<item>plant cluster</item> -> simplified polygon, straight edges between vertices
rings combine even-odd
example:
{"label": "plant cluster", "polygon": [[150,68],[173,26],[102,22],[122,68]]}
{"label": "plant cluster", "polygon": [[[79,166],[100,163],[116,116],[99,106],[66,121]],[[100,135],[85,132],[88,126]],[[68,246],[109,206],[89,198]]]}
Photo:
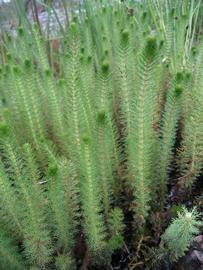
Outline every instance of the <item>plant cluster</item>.
{"label": "plant cluster", "polygon": [[[31,25],[23,17],[15,38],[5,31],[0,42],[0,96],[1,100],[0,119],[0,269],[20,270],[25,269],[76,269],[75,259],[81,259],[77,245],[85,249],[85,258],[110,258],[114,251],[125,246],[125,225],[126,205],[133,210],[133,229],[135,236],[144,235],[149,228],[151,214],[159,208],[160,213],[164,213],[167,202],[168,189],[171,184],[171,172],[175,167],[178,177],[177,181],[182,190],[186,191],[195,185],[196,181],[201,174],[203,159],[203,43],[197,28],[201,1],[184,1],[183,5],[177,1],[148,1],[144,4],[118,1],[97,1],[93,4],[86,0],[78,15],[73,9],[71,19],[60,33],[60,37],[53,40],[41,32],[37,24]],[[175,261],[184,254],[201,224],[196,210],[191,211],[183,210],[163,234],[161,244],[168,253],[171,261]]]}

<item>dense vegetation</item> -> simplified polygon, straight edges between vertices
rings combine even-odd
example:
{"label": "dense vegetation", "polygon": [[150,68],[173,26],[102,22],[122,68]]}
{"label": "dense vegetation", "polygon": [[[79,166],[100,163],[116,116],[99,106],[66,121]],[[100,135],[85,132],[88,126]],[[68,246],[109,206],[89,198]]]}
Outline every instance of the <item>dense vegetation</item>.
{"label": "dense vegetation", "polygon": [[[81,266],[83,270],[96,265],[102,269],[110,269],[111,257],[118,249],[132,250],[133,260],[139,269],[160,265],[165,261],[172,264],[185,254],[202,224],[197,208],[187,209],[169,200],[169,191],[175,185],[177,198],[181,194],[183,202],[190,190],[196,186],[201,175],[203,160],[203,41],[201,37],[201,1],[147,1],[143,3],[113,1],[85,1],[84,6],[77,12],[73,9],[65,27],[61,26],[58,39],[49,39],[49,31],[44,34],[38,24],[31,25],[22,14],[16,37],[5,31],[0,39],[0,95],[1,101],[0,118],[0,266],[1,270],[44,269],[71,270]],[[152,259],[148,258],[155,253]]]}

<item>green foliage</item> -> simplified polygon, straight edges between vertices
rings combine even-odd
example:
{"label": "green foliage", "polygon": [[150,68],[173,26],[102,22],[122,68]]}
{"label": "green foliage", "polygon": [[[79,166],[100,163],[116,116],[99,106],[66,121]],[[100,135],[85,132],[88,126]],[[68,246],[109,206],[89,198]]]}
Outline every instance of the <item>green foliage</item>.
{"label": "green foliage", "polygon": [[15,270],[26,269],[21,256],[19,255],[16,243],[14,243],[6,236],[1,232],[0,237],[0,261],[1,269],[4,270],[8,269]]}
{"label": "green foliage", "polygon": [[178,217],[173,220],[162,236],[162,243],[166,249],[169,253],[170,260],[173,261],[177,261],[180,257],[184,256],[185,253],[189,248],[195,236],[199,233],[200,227],[201,225],[202,227],[202,221],[200,221],[200,217],[196,210],[189,211],[185,208],[184,207],[182,211],[178,213]]}
{"label": "green foliage", "polygon": [[161,266],[171,265],[185,255],[185,254],[189,249],[192,243],[195,236],[199,234],[200,228],[203,224],[200,216],[197,212],[195,208],[189,211],[185,207],[181,207],[180,205],[176,206],[177,210],[175,219],[173,218],[171,223],[164,232],[161,237],[161,241],[159,247],[151,250],[151,259],[149,263],[149,269],[156,269]]}
{"label": "green foliage", "polygon": [[61,255],[57,257],[56,262],[56,266],[58,270],[62,270],[73,269],[73,270],[75,269],[72,259],[67,255]]}
{"label": "green foliage", "polygon": [[160,201],[163,207],[165,199],[167,188],[167,180],[169,171],[169,167],[173,156],[173,149],[176,136],[177,130],[178,121],[180,116],[180,111],[181,95],[183,90],[183,86],[179,83],[180,79],[182,82],[182,73],[177,73],[174,80],[172,81],[167,94],[161,125],[161,138],[159,146],[159,150],[160,156],[158,159],[157,168],[157,175],[159,182],[158,189],[160,193]]}
{"label": "green foliage", "polygon": [[109,223],[109,229],[112,235],[115,234],[117,234],[122,233],[125,227],[125,224],[124,226],[123,221],[124,217],[121,209],[119,208],[116,208],[112,209],[112,210],[110,214]]}
{"label": "green foliage", "polygon": [[78,197],[79,189],[76,176],[74,170],[73,164],[65,159],[66,160],[59,160],[57,164],[50,164],[48,168],[48,177],[49,185],[48,189],[49,193],[49,199],[51,211],[51,218],[53,218],[53,227],[55,236],[58,241],[58,246],[65,251],[70,251],[73,246],[74,242],[74,238],[78,221],[79,214],[78,211],[79,200]]}
{"label": "green foliage", "polygon": [[113,208],[110,214],[109,221],[109,226],[110,236],[111,236],[108,242],[108,246],[107,247],[110,253],[117,249],[122,248],[124,241],[123,234],[125,226],[123,222],[124,217],[123,216],[122,210],[119,208]]}
{"label": "green foliage", "polygon": [[203,55],[202,44],[202,40],[200,44],[200,49],[197,58],[196,67],[193,76],[193,83],[191,89],[191,80],[189,75],[186,91],[185,98],[186,101],[183,108],[185,113],[184,118],[184,126],[183,133],[182,150],[179,156],[180,160],[182,176],[180,179],[182,186],[187,188],[192,186],[194,181],[201,173],[203,157],[202,152],[203,133],[202,120],[201,116],[202,114],[202,108],[203,98],[201,89],[203,84],[202,71]]}
{"label": "green foliage", "polygon": [[83,157],[82,171],[83,177],[81,180],[81,197],[83,210],[83,214],[85,221],[85,231],[88,238],[89,243],[90,247],[93,251],[97,251],[103,248],[104,244],[105,236],[105,230],[104,221],[101,210],[101,198],[99,193],[100,189],[96,172],[96,167],[94,159],[93,161],[92,148],[92,144],[88,135],[83,135],[83,143],[82,147],[84,156]]}
{"label": "green foliage", "polygon": [[40,267],[44,267],[50,260],[52,252],[50,233],[48,227],[46,223],[46,219],[45,198],[38,182],[40,177],[36,162],[29,144],[25,144],[23,147],[24,151],[24,157],[25,161],[26,169],[24,177],[27,176],[29,183],[30,187],[27,187],[27,195],[31,201],[27,201],[27,209],[30,208],[28,213],[26,219],[24,226],[25,236],[24,244],[25,248],[25,253],[29,260],[35,263]]}
{"label": "green foliage", "polygon": [[[72,6],[70,20],[66,9],[66,26],[61,26],[56,38],[51,39],[48,21],[46,34],[37,24],[30,24],[25,17],[21,18],[15,37],[4,31],[0,40],[0,148],[0,222],[1,228],[0,269],[23,269],[25,264],[28,269],[75,269],[75,245],[87,249],[85,257],[96,258],[100,262],[103,254],[109,258],[115,250],[125,247],[125,220],[131,210],[133,211],[133,220],[130,224],[134,231],[135,239],[152,231],[149,227],[154,209],[164,212],[172,168],[181,173],[177,184],[187,188],[192,186],[201,173],[203,160],[203,127],[202,123],[203,107],[203,47],[199,37],[200,1],[185,1],[183,6],[177,1],[153,1],[154,9],[150,0],[139,3],[135,1],[95,1],[93,6],[90,0],[85,0],[78,14]],[[160,254],[169,252],[172,262],[182,256],[187,249],[200,224],[195,209],[191,212],[184,209],[163,234]],[[43,6],[51,14],[51,9],[57,17],[54,8],[49,1]],[[20,2],[16,1],[17,9],[22,10]],[[165,221],[160,214],[160,223]],[[140,241],[137,256],[142,246]],[[79,239],[84,237],[84,243]]]}

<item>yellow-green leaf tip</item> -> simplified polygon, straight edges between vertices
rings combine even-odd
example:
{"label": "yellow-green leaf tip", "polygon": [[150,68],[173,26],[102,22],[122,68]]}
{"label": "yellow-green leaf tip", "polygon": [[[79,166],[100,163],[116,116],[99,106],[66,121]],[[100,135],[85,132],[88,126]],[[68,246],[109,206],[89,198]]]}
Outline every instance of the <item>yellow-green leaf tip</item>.
{"label": "yellow-green leaf tip", "polygon": [[102,8],[103,13],[106,13],[106,9],[107,10],[105,6],[103,7]]}
{"label": "yellow-green leaf tip", "polygon": [[20,37],[21,36],[24,34],[24,30],[22,26],[19,26],[17,31]]}
{"label": "yellow-green leaf tip", "polygon": [[146,44],[145,51],[147,55],[147,56],[152,57],[153,57],[156,51],[157,47],[157,40],[155,35],[148,35],[146,38]]}
{"label": "yellow-green leaf tip", "polygon": [[176,96],[182,95],[181,94],[183,91],[183,86],[179,84],[178,83],[175,87],[175,92]]}
{"label": "yellow-green leaf tip", "polygon": [[16,65],[15,64],[12,68],[13,72],[17,74],[21,71],[20,70],[18,66]]}
{"label": "yellow-green leaf tip", "polygon": [[8,137],[10,132],[8,125],[4,122],[1,122],[0,125],[0,137]]}
{"label": "yellow-green leaf tip", "polygon": [[9,33],[7,36],[8,41],[11,42],[12,41],[12,37]]}
{"label": "yellow-green leaf tip", "polygon": [[188,71],[187,73],[186,71],[186,79],[190,79],[192,77],[192,73]]}
{"label": "yellow-green leaf tip", "polygon": [[110,66],[108,61],[106,59],[102,64],[102,71],[103,75],[107,75],[109,72],[109,70]]}
{"label": "yellow-green leaf tip", "polygon": [[51,76],[51,70],[50,69],[46,69],[44,72],[47,77]]}
{"label": "yellow-green leaf tip", "polygon": [[97,116],[98,122],[104,122],[106,117],[106,111],[103,109],[102,109],[98,111],[98,115]]}
{"label": "yellow-green leaf tip", "polygon": [[57,173],[58,172],[58,168],[56,164],[55,163],[51,163],[50,165],[49,163],[48,170],[48,175],[51,176],[55,176]]}
{"label": "yellow-green leaf tip", "polygon": [[86,144],[89,144],[90,142],[90,136],[89,138],[88,134],[84,134],[82,137],[82,141]]}
{"label": "yellow-green leaf tip", "polygon": [[161,47],[159,48],[162,48],[164,44],[164,40],[162,39],[160,42],[159,46]]}
{"label": "yellow-green leaf tip", "polygon": [[73,17],[73,22],[77,23],[78,22],[78,18],[75,14]]}
{"label": "yellow-green leaf tip", "polygon": [[176,74],[176,80],[177,82],[181,82],[183,80],[184,76],[183,72],[182,71],[178,71]]}
{"label": "yellow-green leaf tip", "polygon": [[26,68],[30,68],[31,66],[31,60],[27,58],[26,58],[24,62],[24,64]]}
{"label": "yellow-green leaf tip", "polygon": [[145,20],[147,16],[147,12],[145,10],[142,14],[142,19]]}
{"label": "yellow-green leaf tip", "polygon": [[64,86],[66,84],[66,80],[62,78],[60,79],[59,79],[58,83],[60,87]]}
{"label": "yellow-green leaf tip", "polygon": [[80,51],[81,51],[81,54],[84,54],[85,52],[85,48],[83,46]]}
{"label": "yellow-green leaf tip", "polygon": [[124,29],[121,34],[122,38],[123,43],[124,42],[127,42],[129,39],[129,31],[126,29]]}
{"label": "yellow-green leaf tip", "polygon": [[78,27],[77,23],[73,22],[72,21],[71,26],[72,31],[75,35],[78,31]]}
{"label": "yellow-green leaf tip", "polygon": [[12,61],[12,57],[11,53],[7,53],[6,55],[8,60],[10,61],[11,59]]}
{"label": "yellow-green leaf tip", "polygon": [[88,63],[92,61],[92,55],[88,55],[87,57],[87,61]]}
{"label": "yellow-green leaf tip", "polygon": [[196,55],[197,51],[196,47],[192,47],[192,54],[195,55]]}

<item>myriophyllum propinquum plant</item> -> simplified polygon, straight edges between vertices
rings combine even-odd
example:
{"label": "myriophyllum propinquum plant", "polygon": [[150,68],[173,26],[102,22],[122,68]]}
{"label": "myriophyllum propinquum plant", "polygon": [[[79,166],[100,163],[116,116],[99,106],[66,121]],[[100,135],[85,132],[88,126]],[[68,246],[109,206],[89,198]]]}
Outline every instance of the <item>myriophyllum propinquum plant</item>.
{"label": "myriophyllum propinquum plant", "polygon": [[[67,16],[67,24],[56,39],[51,39],[47,33],[43,33],[37,24],[29,24],[22,12],[16,36],[4,31],[0,38],[0,95],[1,101],[0,122],[0,270],[43,269],[76,269],[76,263],[83,259],[83,268],[92,263],[110,264],[110,259],[115,250],[128,246],[125,232],[131,228],[133,242],[142,247],[140,239],[151,232],[151,217],[158,209],[160,222],[164,223],[164,213],[173,179],[183,192],[194,186],[201,173],[203,161],[203,45],[199,32],[201,13],[200,1],[185,1],[184,5],[180,5],[179,1],[149,1],[145,4],[127,1],[97,1],[93,3],[86,0],[78,14],[73,7],[71,17]],[[173,262],[182,256],[189,247],[201,224],[197,211],[184,209],[166,230],[161,237],[161,245],[157,252],[163,250],[169,253],[168,259]]]}

